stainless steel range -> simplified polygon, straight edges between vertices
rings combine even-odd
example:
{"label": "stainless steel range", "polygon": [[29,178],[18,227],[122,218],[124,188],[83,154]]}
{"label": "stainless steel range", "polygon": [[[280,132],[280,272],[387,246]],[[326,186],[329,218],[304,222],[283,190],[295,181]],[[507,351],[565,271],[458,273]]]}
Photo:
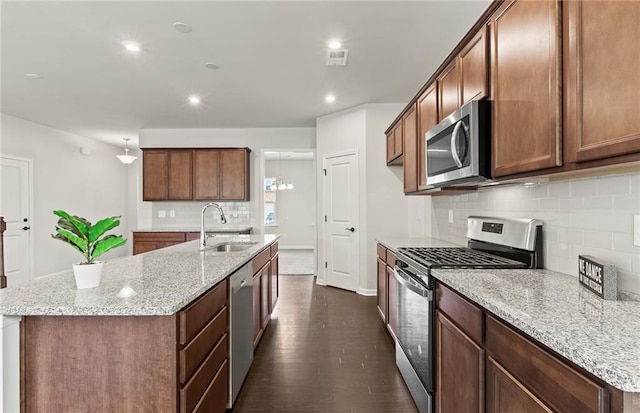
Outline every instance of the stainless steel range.
{"label": "stainless steel range", "polygon": [[431,269],[446,268],[512,269],[517,268],[542,268],[542,221],[534,219],[513,219],[482,217],[468,217],[467,224],[468,248],[456,247],[409,247],[399,248],[394,275],[400,285],[398,289],[396,363],[421,413],[430,413],[434,411],[434,395],[437,385],[434,381],[434,335],[435,305],[434,289],[435,281],[431,274]]}

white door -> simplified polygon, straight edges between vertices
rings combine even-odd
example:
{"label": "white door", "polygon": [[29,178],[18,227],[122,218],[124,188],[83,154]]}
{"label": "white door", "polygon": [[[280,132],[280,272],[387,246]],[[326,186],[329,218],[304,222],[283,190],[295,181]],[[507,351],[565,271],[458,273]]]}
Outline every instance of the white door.
{"label": "white door", "polygon": [[326,266],[325,274],[327,285],[357,292],[359,273],[359,257],[358,250],[359,228],[358,213],[359,205],[358,158],[356,152],[345,155],[325,158],[324,163],[326,174],[324,181],[325,238],[326,242],[325,248]]}
{"label": "white door", "polygon": [[30,165],[30,160],[5,157],[0,157],[1,192],[0,197],[0,216],[3,216],[7,224],[7,229],[4,234],[4,261],[8,287],[13,287],[30,281],[31,277],[30,265],[31,261],[31,233],[30,198],[31,194]]}

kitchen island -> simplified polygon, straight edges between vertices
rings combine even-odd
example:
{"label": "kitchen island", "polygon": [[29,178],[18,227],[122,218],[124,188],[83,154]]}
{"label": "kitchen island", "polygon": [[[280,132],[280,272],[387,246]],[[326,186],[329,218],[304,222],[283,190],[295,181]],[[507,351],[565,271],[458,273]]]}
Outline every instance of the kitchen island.
{"label": "kitchen island", "polygon": [[[618,301],[607,301],[580,287],[576,277],[543,269],[432,269],[432,275],[440,287],[436,287],[436,304],[439,311],[446,314],[445,300],[456,300],[476,312],[469,317],[478,317],[477,328],[483,331],[478,342],[470,346],[481,354],[491,347],[489,326],[495,330],[496,320],[510,332],[512,338],[521,337],[540,350],[541,360],[548,355],[573,371],[581,369],[587,373],[585,383],[604,390],[599,396],[600,412],[640,412],[640,312],[639,296],[619,291]],[[382,246],[395,253],[402,247],[427,246],[442,246],[442,241],[431,239],[388,239],[379,241]],[[537,368],[527,364],[528,376],[534,376]],[[547,382],[560,376],[547,370]],[[492,354],[492,358],[507,357],[504,352]],[[523,365],[533,360],[532,353],[528,353]],[[515,342],[511,340],[506,348],[515,348]],[[487,355],[487,366],[494,360]],[[495,396],[498,392],[490,392],[486,397]],[[448,290],[456,293],[443,296]],[[576,393],[575,388],[566,390]]]}
{"label": "kitchen island", "polygon": [[[0,291],[0,314],[22,317],[20,344],[21,372],[20,376],[21,410],[27,412],[74,411],[224,411],[228,397],[229,276],[264,254],[279,238],[274,235],[234,235],[209,238],[210,248],[200,251],[197,240],[144,254],[121,258],[105,263],[101,285],[95,289],[76,290],[72,271],[43,277],[16,289]],[[225,242],[245,244],[245,251],[217,252],[215,246]]]}

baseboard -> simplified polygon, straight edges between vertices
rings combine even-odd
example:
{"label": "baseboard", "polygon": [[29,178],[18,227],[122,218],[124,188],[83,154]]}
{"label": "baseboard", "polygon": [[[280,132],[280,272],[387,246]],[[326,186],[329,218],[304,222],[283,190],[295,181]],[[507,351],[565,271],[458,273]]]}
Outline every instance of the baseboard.
{"label": "baseboard", "polygon": [[377,289],[364,289],[360,288],[357,293],[364,296],[376,296],[377,294]]}
{"label": "baseboard", "polygon": [[315,249],[314,246],[293,246],[279,245],[279,250],[313,250]]}

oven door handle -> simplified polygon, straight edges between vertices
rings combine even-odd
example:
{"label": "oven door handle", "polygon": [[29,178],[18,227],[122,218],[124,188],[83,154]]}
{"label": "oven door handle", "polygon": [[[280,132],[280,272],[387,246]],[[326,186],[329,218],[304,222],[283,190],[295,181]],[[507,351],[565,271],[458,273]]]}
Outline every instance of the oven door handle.
{"label": "oven door handle", "polygon": [[402,286],[417,294],[428,299],[429,301],[433,300],[433,291],[425,288],[416,282],[408,275],[401,269],[397,265],[394,268],[394,277],[398,282]]}

